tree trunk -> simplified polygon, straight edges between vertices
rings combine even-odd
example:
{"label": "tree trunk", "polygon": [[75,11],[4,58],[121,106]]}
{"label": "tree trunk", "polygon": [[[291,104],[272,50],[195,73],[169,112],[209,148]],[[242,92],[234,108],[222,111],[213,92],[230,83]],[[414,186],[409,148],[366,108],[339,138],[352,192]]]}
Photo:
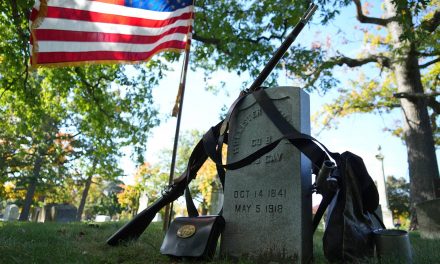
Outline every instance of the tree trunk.
{"label": "tree trunk", "polygon": [[208,215],[208,206],[205,199],[203,199],[202,206],[201,215]]}
{"label": "tree trunk", "polygon": [[[409,96],[401,99],[400,101],[403,114],[403,127],[404,139],[407,149],[410,182],[411,202],[411,228],[417,228],[417,215],[415,209],[415,204],[423,201],[430,200],[435,198],[435,193],[434,182],[439,176],[438,168],[432,131],[428,113],[426,99],[418,97],[418,98]],[[404,31],[403,25],[396,21],[388,24],[388,28],[392,36],[394,47],[397,51],[392,61],[392,67],[396,77],[398,92],[409,95],[424,92],[418,61],[415,44],[408,41],[402,41],[402,35]],[[385,4],[389,17],[396,16],[397,11],[392,0],[386,0]],[[406,15],[410,14],[408,9]]]}
{"label": "tree trunk", "polygon": [[80,203],[78,207],[77,216],[77,221],[81,221],[82,216],[85,206],[86,201],[88,194],[92,181],[92,174],[90,174],[86,180],[85,186],[83,191]]}
{"label": "tree trunk", "polygon": [[37,157],[35,161],[33,170],[31,178],[29,185],[27,189],[26,195],[22,211],[19,218],[19,221],[28,221],[29,217],[29,214],[36,188],[38,179],[39,178],[43,161],[42,155],[38,151],[37,153]]}
{"label": "tree trunk", "polygon": [[85,207],[86,201],[88,194],[92,181],[93,176],[95,172],[96,166],[96,160],[94,160],[93,163],[92,167],[92,171],[90,172],[88,177],[86,180],[85,186],[83,191],[80,203],[78,207],[77,216],[77,221],[81,221],[82,215]]}

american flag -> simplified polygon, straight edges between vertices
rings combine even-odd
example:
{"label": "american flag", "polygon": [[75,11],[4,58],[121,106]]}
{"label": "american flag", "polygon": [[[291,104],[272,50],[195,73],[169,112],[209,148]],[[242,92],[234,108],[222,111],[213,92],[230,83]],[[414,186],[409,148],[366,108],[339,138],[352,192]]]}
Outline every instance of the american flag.
{"label": "american flag", "polygon": [[183,50],[189,41],[193,18],[193,0],[36,0],[31,15],[31,45],[32,55],[31,62],[33,66],[56,65],[77,65],[85,63],[111,63],[145,61],[157,53],[164,50]]}

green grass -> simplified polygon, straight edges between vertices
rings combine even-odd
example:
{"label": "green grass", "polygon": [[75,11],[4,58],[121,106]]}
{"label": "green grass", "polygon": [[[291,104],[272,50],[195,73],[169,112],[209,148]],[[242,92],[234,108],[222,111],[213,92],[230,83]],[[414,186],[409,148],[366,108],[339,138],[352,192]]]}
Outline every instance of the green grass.
{"label": "green grass", "polygon": [[[137,241],[128,243],[122,246],[112,247],[105,243],[106,239],[120,227],[123,223],[107,223],[93,226],[85,223],[72,223],[68,224],[52,223],[26,223],[18,222],[12,223],[0,222],[0,263],[98,263],[174,263],[178,262],[160,254],[159,250],[163,237],[160,224],[154,222]],[[411,233],[410,238],[415,254],[415,263],[440,263],[440,240],[424,240],[416,233]],[[321,244],[322,232],[316,232],[314,239],[314,263],[327,263],[323,254]],[[231,261],[216,258],[212,263],[235,263]],[[244,259],[237,262],[244,264],[254,262]],[[376,263],[375,259],[365,260],[365,263]]]}

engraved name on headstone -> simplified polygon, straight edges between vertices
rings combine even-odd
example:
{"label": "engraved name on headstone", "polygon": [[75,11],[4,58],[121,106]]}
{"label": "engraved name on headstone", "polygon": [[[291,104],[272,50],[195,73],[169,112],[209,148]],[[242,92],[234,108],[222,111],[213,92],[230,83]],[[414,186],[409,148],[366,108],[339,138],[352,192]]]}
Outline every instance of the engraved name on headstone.
{"label": "engraved name on headstone", "polygon": [[[237,170],[229,170],[226,175],[224,194],[224,208],[223,215],[227,223],[221,240],[221,254],[231,257],[250,257],[259,262],[267,261],[305,263],[309,262],[312,256],[312,241],[311,212],[312,204],[310,191],[311,179],[311,168],[310,161],[285,139],[277,147],[257,160],[252,164]],[[265,114],[259,105],[252,96],[247,96],[235,112],[231,120],[228,144],[228,163],[236,161],[246,156],[281,136],[278,130]],[[283,115],[296,129],[306,134],[310,134],[309,95],[297,87],[277,87],[267,89],[266,92]]]}

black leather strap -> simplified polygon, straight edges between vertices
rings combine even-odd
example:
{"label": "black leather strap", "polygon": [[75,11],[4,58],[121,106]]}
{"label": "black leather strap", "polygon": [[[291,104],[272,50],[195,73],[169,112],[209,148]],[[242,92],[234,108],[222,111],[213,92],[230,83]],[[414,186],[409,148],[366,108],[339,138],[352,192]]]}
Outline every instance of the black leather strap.
{"label": "black leather strap", "polygon": [[[266,114],[278,128],[282,134],[280,138],[267,145],[246,157],[233,163],[227,164],[222,164],[222,158],[219,154],[220,147],[217,135],[222,136],[222,131],[217,132],[216,127],[212,127],[203,137],[203,144],[206,154],[220,167],[227,169],[235,169],[243,167],[251,163],[263,155],[276,147],[282,139],[287,139],[311,160],[314,166],[314,172],[317,173],[321,167],[324,160],[330,160],[326,152],[333,157],[338,154],[331,152],[322,144],[314,138],[308,135],[301,133],[288,123],[275,106],[264,90],[260,89],[253,93],[252,93]],[[230,109],[228,118],[230,118],[232,112]],[[224,122],[221,126],[222,130],[225,127]],[[232,105],[236,107],[237,103]]]}
{"label": "black leather strap", "polygon": [[[189,184],[191,180],[195,178],[199,169],[205,162],[208,156],[207,156],[203,140],[200,140],[197,144],[190,156],[185,173],[182,176],[175,180],[175,182],[186,181],[185,192],[185,197],[188,215],[194,217],[199,215],[192,198],[189,188]],[[217,135],[223,122],[219,122],[216,126],[212,127],[209,131]],[[224,176],[223,179],[222,184],[224,183]]]}
{"label": "black leather strap", "polygon": [[188,216],[192,217],[196,217],[200,215],[199,214],[197,209],[195,206],[194,202],[193,202],[189,187],[188,185],[185,190],[185,198],[188,215]]}
{"label": "black leather strap", "polygon": [[213,145],[211,146],[216,146],[215,156],[215,160],[221,162],[216,162],[216,169],[221,181],[224,189],[225,173],[225,169],[218,163],[222,163],[223,157],[222,158],[223,144],[227,143],[228,135],[229,124],[232,114],[236,108],[249,93],[244,91],[242,91],[239,96],[232,104],[229,108],[224,120],[222,122],[218,136],[211,137],[208,143]]}
{"label": "black leather strap", "polygon": [[[289,134],[293,134],[299,139],[303,139],[305,140],[294,142],[290,141],[304,154],[311,160],[314,165],[314,170],[315,174],[318,172],[322,165],[325,160],[329,160],[327,153],[332,156],[333,153],[329,151],[326,147],[317,140],[309,135],[304,134],[300,132],[287,121],[282,115],[276,107],[264,89],[260,89],[252,94],[261,107],[265,113],[273,123],[283,135]],[[316,144],[317,142],[321,147]]]}
{"label": "black leather strap", "polygon": [[323,197],[315,215],[314,215],[312,224],[313,228],[313,233],[315,232],[328,206],[331,202],[335,196],[337,192],[335,191],[333,192],[326,194],[328,195],[323,195]]}

